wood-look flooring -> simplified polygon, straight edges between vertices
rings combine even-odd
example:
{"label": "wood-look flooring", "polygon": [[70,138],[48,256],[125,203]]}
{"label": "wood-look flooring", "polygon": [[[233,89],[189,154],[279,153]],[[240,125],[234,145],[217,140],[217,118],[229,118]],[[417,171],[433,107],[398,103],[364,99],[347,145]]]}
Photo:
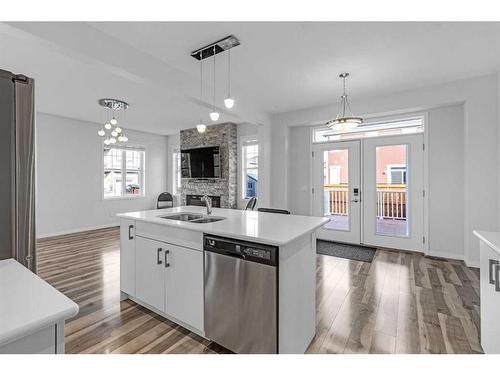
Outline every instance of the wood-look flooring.
{"label": "wood-look flooring", "polygon": [[[463,262],[425,257],[419,254],[378,249],[372,264],[321,255],[317,257],[317,320],[316,335],[307,352],[312,353],[482,353],[479,338],[479,271],[465,266]],[[226,349],[130,301],[119,301],[119,228],[112,228],[37,240],[38,274],[48,282],[77,303],[80,308],[79,314],[65,324],[66,353],[229,353]]]}

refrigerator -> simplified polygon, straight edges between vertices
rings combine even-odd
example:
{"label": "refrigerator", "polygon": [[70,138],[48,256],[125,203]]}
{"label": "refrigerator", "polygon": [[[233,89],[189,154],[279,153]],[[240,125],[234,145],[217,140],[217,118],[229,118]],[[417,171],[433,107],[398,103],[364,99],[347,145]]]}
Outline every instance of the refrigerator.
{"label": "refrigerator", "polygon": [[35,236],[35,119],[34,96],[34,80],[25,76],[0,69],[0,184],[0,260],[11,258],[15,259],[32,271],[36,273]]}

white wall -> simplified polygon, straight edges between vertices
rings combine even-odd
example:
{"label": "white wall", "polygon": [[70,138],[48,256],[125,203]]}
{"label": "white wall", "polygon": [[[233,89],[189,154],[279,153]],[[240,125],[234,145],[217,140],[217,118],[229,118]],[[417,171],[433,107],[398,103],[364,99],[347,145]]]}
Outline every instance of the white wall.
{"label": "white wall", "polygon": [[428,235],[429,247],[429,254],[434,255],[455,258],[463,258],[465,253],[463,236],[460,229],[464,227],[464,184],[464,136],[465,132],[464,115],[463,105],[457,105],[431,110],[428,114],[428,179],[429,231]]}
{"label": "white wall", "polygon": [[146,198],[110,200],[103,200],[101,186],[102,140],[97,136],[98,124],[38,113],[37,118],[37,138],[36,142],[37,154],[37,169],[36,214],[37,238],[89,229],[117,225],[116,213],[154,208],[157,196],[161,192],[167,189],[167,137],[134,131],[126,131],[130,142],[141,144],[146,147],[145,181],[146,191]]}
{"label": "white wall", "polygon": [[[463,200],[454,203],[463,207],[463,223],[455,231],[455,236],[463,236],[464,249],[463,256],[469,265],[477,265],[479,258],[478,242],[472,234],[472,230],[477,229],[496,231],[499,227],[499,147],[498,78],[495,74],[472,79],[459,81],[402,92],[395,94],[355,100],[350,105],[357,114],[368,117],[429,110],[454,104],[463,104],[463,117],[464,131],[462,180],[454,182],[463,185]],[[273,116],[271,144],[273,152],[273,158],[271,164],[271,185],[272,197],[271,204],[276,207],[288,206],[290,192],[288,175],[296,175],[293,164],[288,171],[289,150],[297,146],[288,146],[291,138],[289,127],[322,123],[336,115],[336,102],[331,105],[291,112]],[[443,244],[438,241],[435,246]]]}

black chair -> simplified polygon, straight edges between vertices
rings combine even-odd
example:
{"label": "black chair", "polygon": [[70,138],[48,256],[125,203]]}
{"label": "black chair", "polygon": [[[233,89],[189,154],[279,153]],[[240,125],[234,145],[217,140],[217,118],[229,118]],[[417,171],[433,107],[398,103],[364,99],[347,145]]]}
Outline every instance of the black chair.
{"label": "black chair", "polygon": [[169,208],[174,207],[173,198],[172,194],[171,194],[168,192],[164,192],[160,194],[159,195],[157,201],[157,209],[164,208]]}
{"label": "black chair", "polygon": [[251,197],[253,198],[250,198],[246,205],[245,210],[254,210],[255,207],[257,202],[257,198],[255,197]]}
{"label": "black chair", "polygon": [[261,212],[275,213],[280,214],[291,214],[290,211],[282,209],[266,208],[258,208],[258,211]]}

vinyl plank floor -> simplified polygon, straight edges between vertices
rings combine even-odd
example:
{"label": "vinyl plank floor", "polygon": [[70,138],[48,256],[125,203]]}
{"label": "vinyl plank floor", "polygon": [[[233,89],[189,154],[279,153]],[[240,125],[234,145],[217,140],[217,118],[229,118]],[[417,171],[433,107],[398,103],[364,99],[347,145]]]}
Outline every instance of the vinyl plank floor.
{"label": "vinyl plank floor", "polygon": [[[481,353],[479,334],[479,270],[466,267],[463,262],[423,256],[417,253],[378,249],[372,264],[322,255],[317,256],[316,289],[316,334],[306,353]],[[79,304],[80,310],[78,315],[65,323],[66,353],[194,353],[201,354],[230,353],[228,350],[213,342],[201,337],[129,300],[120,301],[119,282],[119,228],[109,228],[37,240],[38,275]]]}

